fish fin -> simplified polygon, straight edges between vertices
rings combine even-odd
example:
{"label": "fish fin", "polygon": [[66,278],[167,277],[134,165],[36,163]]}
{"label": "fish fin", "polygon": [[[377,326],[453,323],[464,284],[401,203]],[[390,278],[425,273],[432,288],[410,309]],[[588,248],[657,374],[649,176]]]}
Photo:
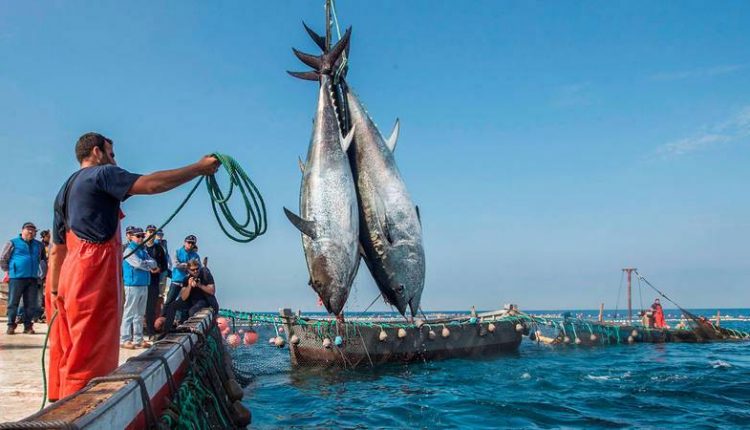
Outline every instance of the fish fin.
{"label": "fish fin", "polygon": [[312,239],[316,239],[317,234],[314,221],[305,220],[300,217],[284,207],[284,211],[287,217],[292,224],[299,230],[304,234]]}
{"label": "fish fin", "polygon": [[393,240],[388,226],[388,220],[387,216],[386,216],[382,225],[385,238],[388,242],[389,244],[393,244]]}
{"label": "fish fin", "polygon": [[360,255],[364,258],[366,258],[366,254],[364,248],[364,247],[360,241],[358,244],[358,250]]}
{"label": "fish fin", "polygon": [[308,34],[312,39],[317,46],[324,52],[326,51],[326,42],[324,37],[316,33],[316,32],[306,25],[307,24],[303,21],[303,25],[305,29]]}
{"label": "fish fin", "polygon": [[322,56],[317,56],[305,53],[294,48],[292,48],[294,55],[301,61],[308,66],[318,71],[320,71],[322,67],[323,61]]}
{"label": "fish fin", "polygon": [[324,54],[332,59],[331,64],[334,64],[335,62],[342,53],[342,52],[347,51],[348,53],[348,49],[351,33],[352,27],[350,26],[345,33],[337,43],[331,48],[330,52]]}
{"label": "fish fin", "polygon": [[[292,48],[294,55],[304,63],[315,70],[319,74],[331,75],[335,68],[342,54],[349,51],[349,44],[352,28],[349,27],[339,41],[332,47],[330,51],[326,52],[319,56],[308,54],[293,48]],[[304,75],[304,79],[308,79],[308,75]],[[296,75],[293,76],[301,77]]]}
{"label": "fish fin", "polygon": [[421,226],[421,217],[420,210],[418,205],[415,205],[416,214],[420,224]]}
{"label": "fish fin", "polygon": [[341,139],[341,146],[344,152],[346,153],[352,141],[354,136],[355,127],[353,124],[347,136]]}
{"label": "fish fin", "polygon": [[392,131],[391,135],[387,141],[385,143],[388,148],[391,152],[394,152],[395,150],[396,145],[400,130],[400,120],[396,118],[396,121]]}
{"label": "fish fin", "polygon": [[301,157],[298,157],[298,165],[302,174],[306,173],[305,172],[305,164],[302,160]]}
{"label": "fish fin", "polygon": [[294,77],[305,80],[318,81],[319,79],[319,75],[317,72],[313,71],[299,72],[287,71],[288,74]]}

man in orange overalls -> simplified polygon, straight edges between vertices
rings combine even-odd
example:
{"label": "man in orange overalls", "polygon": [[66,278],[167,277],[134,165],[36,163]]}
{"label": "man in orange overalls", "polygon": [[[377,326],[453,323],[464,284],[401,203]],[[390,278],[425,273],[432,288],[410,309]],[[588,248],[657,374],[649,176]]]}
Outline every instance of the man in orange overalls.
{"label": "man in orange overalls", "polygon": [[97,133],[86,133],[78,141],[74,149],[81,168],[66,181],[55,200],[52,248],[50,252],[45,302],[49,322],[56,311],[56,319],[50,328],[49,400],[54,401],[72,394],[85,386],[92,378],[107,375],[118,366],[119,352],[119,327],[122,314],[122,252],[119,224],[121,218],[120,203],[132,195],[163,193],[200,176],[212,174],[218,169],[219,161],[213,157],[205,156],[196,163],[181,168],[144,175],[133,174],[117,166],[111,140]]}

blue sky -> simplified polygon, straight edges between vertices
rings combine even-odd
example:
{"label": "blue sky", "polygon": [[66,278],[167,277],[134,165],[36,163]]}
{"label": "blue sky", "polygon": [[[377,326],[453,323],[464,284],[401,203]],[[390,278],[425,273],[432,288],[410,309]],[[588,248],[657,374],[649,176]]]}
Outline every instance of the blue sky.
{"label": "blue sky", "polygon": [[[750,2],[435,2],[341,2],[337,6],[342,25],[353,25],[349,80],[386,134],[398,116],[403,126],[395,158],[423,217],[428,276],[422,304],[427,309],[497,308],[510,301],[530,309],[615,307],[621,267],[634,266],[685,306],[750,307],[750,207],[747,188],[750,181]],[[217,279],[220,301],[230,309],[273,310],[283,306],[318,311],[310,288],[298,232],[283,218],[282,205],[297,209],[300,177],[295,157],[306,154],[316,100],[316,84],[291,79],[284,70],[305,70],[291,53],[290,46],[316,52],[300,24],[302,19],[322,31],[323,1],[197,3],[175,2],[6,2],[0,11],[0,147],[4,159],[0,234],[10,239],[27,219],[49,228],[52,200],[65,178],[77,168],[72,149],[78,136],[93,129],[113,138],[119,165],[139,173],[184,165],[213,150],[230,154],[244,165],[265,196],[269,212],[268,234],[249,245],[238,245],[221,236],[203,190],[166,230],[174,248],[187,233],[195,233]],[[161,223],[188,192],[187,185],[162,196],[133,198],[124,204],[127,224]],[[378,293],[363,266],[347,308],[362,311]]]}

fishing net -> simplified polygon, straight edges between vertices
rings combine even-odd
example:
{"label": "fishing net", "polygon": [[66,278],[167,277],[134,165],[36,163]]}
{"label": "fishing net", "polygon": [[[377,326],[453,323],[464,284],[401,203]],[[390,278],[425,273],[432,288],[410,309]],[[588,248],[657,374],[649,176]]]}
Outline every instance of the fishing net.
{"label": "fishing net", "polygon": [[566,318],[555,319],[543,317],[532,316],[533,325],[530,338],[539,342],[553,344],[598,345],[633,343],[694,342],[703,342],[721,340],[750,340],[750,333],[728,327],[720,327],[705,318],[692,315],[680,322],[677,328],[653,328],[649,326],[590,321],[582,319]]}
{"label": "fishing net", "polygon": [[179,429],[222,429],[237,428],[233,417],[237,414],[234,400],[230,399],[230,378],[226,368],[227,364],[224,357],[224,348],[218,329],[214,325],[205,336],[199,335],[199,343],[189,353],[189,366],[184,379],[180,384],[172,398],[167,400],[167,404],[160,417],[160,428]]}
{"label": "fishing net", "polygon": [[528,331],[530,319],[523,314],[482,316],[455,316],[418,320],[413,323],[383,318],[379,315],[351,316],[344,323],[321,316],[309,318],[289,313],[281,315],[249,313],[227,310],[223,310],[219,313],[229,320],[233,331],[243,336],[250,330],[258,340],[257,344],[236,346],[232,351],[236,373],[246,382],[257,376],[286,372],[293,366],[358,368],[393,362],[406,362],[455,357],[484,356],[493,353],[516,350],[521,340],[521,334]]}

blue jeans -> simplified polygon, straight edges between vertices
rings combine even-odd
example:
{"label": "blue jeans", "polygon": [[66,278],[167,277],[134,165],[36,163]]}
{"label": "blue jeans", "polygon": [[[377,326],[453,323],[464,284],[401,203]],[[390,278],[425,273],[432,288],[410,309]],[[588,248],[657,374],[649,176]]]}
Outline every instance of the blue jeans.
{"label": "blue jeans", "polygon": [[132,341],[137,344],[143,342],[143,337],[144,315],[145,315],[148,290],[148,286],[125,286],[125,304],[120,332],[121,336],[121,343]]}
{"label": "blue jeans", "polygon": [[[185,282],[172,282],[169,289],[167,296],[164,303],[164,309],[162,313],[163,316],[166,316],[166,306],[179,299],[179,294]],[[179,306],[176,311],[176,315],[179,322],[185,319],[185,313],[181,306]]]}
{"label": "blue jeans", "polygon": [[8,323],[8,327],[16,327],[16,319],[19,309],[19,304],[22,297],[24,302],[23,315],[23,321],[25,329],[31,329],[33,324],[32,320],[36,311],[37,301],[37,278],[17,278],[9,281]]}

